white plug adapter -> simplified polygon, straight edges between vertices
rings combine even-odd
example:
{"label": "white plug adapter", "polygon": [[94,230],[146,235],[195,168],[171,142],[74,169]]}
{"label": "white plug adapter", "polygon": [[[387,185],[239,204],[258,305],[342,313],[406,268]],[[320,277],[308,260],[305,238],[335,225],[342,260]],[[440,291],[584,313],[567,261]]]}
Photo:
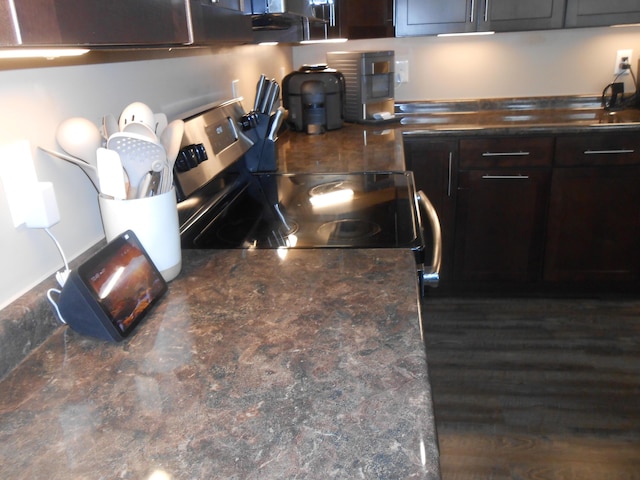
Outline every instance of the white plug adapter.
{"label": "white plug adapter", "polygon": [[25,225],[29,228],[48,228],[60,221],[60,216],[57,204],[54,188],[52,182],[37,182],[30,193],[29,198],[29,206],[26,212]]}

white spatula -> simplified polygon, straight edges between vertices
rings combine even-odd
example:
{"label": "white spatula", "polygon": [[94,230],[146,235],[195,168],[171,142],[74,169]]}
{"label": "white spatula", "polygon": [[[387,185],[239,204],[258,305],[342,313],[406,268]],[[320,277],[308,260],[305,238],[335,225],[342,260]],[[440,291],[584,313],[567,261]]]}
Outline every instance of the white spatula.
{"label": "white spatula", "polygon": [[122,163],[119,155],[116,151],[103,148],[97,148],[97,168],[101,193],[106,196],[110,196],[117,200],[122,200],[126,198],[127,194],[125,186],[125,177]]}

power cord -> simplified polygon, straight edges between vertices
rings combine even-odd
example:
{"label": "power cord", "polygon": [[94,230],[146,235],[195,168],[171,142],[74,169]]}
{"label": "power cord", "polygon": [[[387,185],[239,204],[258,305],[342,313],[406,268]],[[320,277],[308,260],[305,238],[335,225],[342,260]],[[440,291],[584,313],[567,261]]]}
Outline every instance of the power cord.
{"label": "power cord", "polygon": [[[61,288],[63,287],[66,282],[71,271],[69,268],[67,260],[60,244],[49,228],[44,228],[45,231],[54,242],[60,253],[64,263],[64,270],[56,272],[55,276],[57,281]],[[55,294],[59,297],[61,294],[61,290],[54,288],[52,288],[47,291],[47,299],[54,308],[59,320],[64,324],[68,324],[67,323],[62,316],[57,303],[54,299],[52,295]]]}
{"label": "power cord", "polygon": [[[630,64],[626,63],[623,67],[623,71],[617,74],[613,82],[606,86],[602,92],[601,101],[602,106],[607,110],[616,108],[619,109],[640,105],[640,98],[638,98],[638,86],[636,78]],[[625,100],[623,91],[624,87],[624,83],[618,83],[618,79],[627,72],[627,69],[631,75],[635,89],[633,94]],[[611,91],[611,98],[607,101],[607,94],[610,89]],[[622,96],[618,102],[617,99],[618,95]]]}

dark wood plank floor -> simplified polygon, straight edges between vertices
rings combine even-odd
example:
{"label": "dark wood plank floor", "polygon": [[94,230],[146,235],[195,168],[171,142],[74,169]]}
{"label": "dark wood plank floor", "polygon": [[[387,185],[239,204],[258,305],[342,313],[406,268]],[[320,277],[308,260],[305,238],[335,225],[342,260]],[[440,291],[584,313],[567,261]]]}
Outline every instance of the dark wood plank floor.
{"label": "dark wood plank floor", "polygon": [[606,480],[640,479],[640,301],[531,299],[474,299],[426,298],[423,318],[441,455],[442,480],[547,479]]}

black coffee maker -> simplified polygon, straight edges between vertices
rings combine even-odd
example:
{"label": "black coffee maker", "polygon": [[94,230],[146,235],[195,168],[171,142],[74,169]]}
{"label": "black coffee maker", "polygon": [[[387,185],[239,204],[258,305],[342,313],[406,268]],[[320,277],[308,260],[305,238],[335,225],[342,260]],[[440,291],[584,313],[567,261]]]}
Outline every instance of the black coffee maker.
{"label": "black coffee maker", "polygon": [[337,129],[343,127],[343,100],[345,87],[343,74],[324,65],[305,65],[298,70],[287,75],[283,80],[283,105],[288,111],[288,123],[294,131],[303,131],[309,134],[321,134],[328,130]]}

